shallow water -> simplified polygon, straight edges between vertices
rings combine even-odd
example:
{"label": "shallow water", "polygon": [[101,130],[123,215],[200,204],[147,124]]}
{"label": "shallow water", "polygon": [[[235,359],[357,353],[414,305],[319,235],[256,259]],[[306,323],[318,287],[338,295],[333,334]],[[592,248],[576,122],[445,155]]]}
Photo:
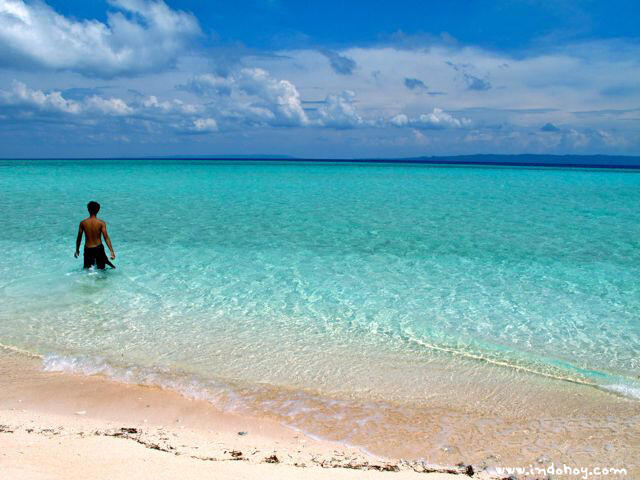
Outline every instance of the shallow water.
{"label": "shallow water", "polygon": [[[640,400],[640,172],[550,169],[200,161],[73,161],[0,161],[0,250],[0,342],[44,355],[47,368],[107,373],[122,379],[158,383],[209,398],[229,408],[259,408],[292,419],[290,424],[307,426],[309,418],[342,402],[373,403],[360,427],[375,417],[382,404],[423,406],[434,401],[464,405],[470,395],[481,396],[479,408],[500,404],[505,413],[532,392],[562,390],[578,382],[594,394]],[[83,272],[73,253],[77,226],[89,199],[100,201],[118,257],[115,271]],[[506,384],[521,393],[500,396]]]}

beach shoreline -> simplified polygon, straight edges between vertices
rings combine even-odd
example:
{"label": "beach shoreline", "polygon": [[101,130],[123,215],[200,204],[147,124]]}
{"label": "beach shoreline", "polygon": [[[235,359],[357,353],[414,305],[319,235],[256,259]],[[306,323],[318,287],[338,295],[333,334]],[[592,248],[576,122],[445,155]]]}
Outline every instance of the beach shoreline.
{"label": "beach shoreline", "polygon": [[[85,478],[89,468],[92,478],[126,478],[137,471],[145,473],[140,478],[174,478],[178,472],[184,472],[183,478],[200,478],[205,474],[217,474],[216,478],[385,478],[383,473],[398,472],[393,478],[425,478],[440,480],[464,477],[473,471],[469,465],[436,465],[379,457],[347,445],[311,437],[265,418],[256,418],[220,411],[206,401],[186,398],[175,392],[156,387],[120,383],[98,375],[92,376],[45,372],[41,370],[38,358],[3,349],[0,365],[0,470],[9,478],[19,479],[62,478]],[[499,478],[485,472],[476,478]]]}
{"label": "beach shoreline", "polygon": [[[468,419],[468,429],[476,432],[466,440],[474,444],[452,444],[444,458],[420,458],[399,456],[392,447],[383,456],[342,442],[328,440],[296,430],[273,418],[221,410],[207,400],[188,398],[178,392],[156,386],[120,382],[103,376],[43,371],[41,357],[22,351],[3,348],[0,352],[0,423],[3,429],[4,451],[0,467],[15,474],[12,478],[74,478],[83,464],[75,462],[76,451],[90,459],[115,440],[130,440],[118,455],[132,462],[132,470],[144,462],[149,449],[172,457],[189,458],[193,461],[228,462],[242,458],[247,477],[268,478],[274,472],[275,478],[322,478],[322,468],[333,468],[359,472],[366,478],[387,472],[400,472],[405,475],[428,472],[434,474],[465,475],[473,470],[476,478],[503,478],[497,469],[501,465],[528,465],[522,459],[493,441],[490,419]],[[573,444],[570,456],[551,452],[529,460],[535,469],[563,461],[575,465],[585,465],[585,455],[584,438],[576,437],[575,432],[567,431],[560,436]],[[516,449],[550,441],[539,432],[533,434],[515,422],[510,427],[513,431],[507,434]],[[638,441],[626,433],[627,450],[616,456],[602,457],[602,464],[626,468],[632,476],[637,470],[630,453]],[[567,424],[584,422],[582,437],[589,435],[589,421],[584,411],[581,417],[567,419]],[[482,437],[494,453],[484,460],[477,453]],[[114,458],[104,460],[102,473],[110,478],[119,478],[107,465],[118,463]],[[43,465],[56,474],[40,477],[36,470]],[[67,463],[58,461],[61,456],[70,456],[69,471],[63,471]],[[465,438],[463,431],[451,431],[450,435],[460,440]],[[232,469],[230,478],[243,478],[244,473]],[[603,447],[610,452],[621,447],[610,442]],[[265,463],[275,463],[277,458],[278,470],[269,471]],[[639,422],[637,417],[628,419],[629,429]],[[427,420],[436,424],[444,420],[433,417]],[[479,425],[486,425],[486,431],[479,431]],[[550,420],[539,417],[540,424]],[[425,452],[434,446],[425,444]],[[43,457],[55,459],[55,465]],[[219,473],[224,477],[226,465]],[[194,467],[199,473],[204,466]],[[295,469],[284,474],[283,469]],[[436,476],[432,478],[456,478]]]}

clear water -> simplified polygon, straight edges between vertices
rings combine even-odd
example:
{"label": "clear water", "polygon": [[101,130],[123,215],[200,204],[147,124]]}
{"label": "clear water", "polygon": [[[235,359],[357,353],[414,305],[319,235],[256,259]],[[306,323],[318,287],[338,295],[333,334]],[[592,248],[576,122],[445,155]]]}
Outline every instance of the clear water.
{"label": "clear water", "polygon": [[[0,343],[44,355],[49,367],[116,372],[122,377],[198,389],[230,405],[260,390],[281,392],[261,398],[262,408],[297,409],[291,399],[303,393],[329,398],[419,403],[444,382],[483,384],[500,374],[509,381],[562,379],[587,384],[631,398],[640,398],[640,173],[625,171],[255,162],[187,161],[63,161],[0,161]],[[77,227],[89,200],[99,200],[117,255],[117,270],[85,273],[73,255]]]}

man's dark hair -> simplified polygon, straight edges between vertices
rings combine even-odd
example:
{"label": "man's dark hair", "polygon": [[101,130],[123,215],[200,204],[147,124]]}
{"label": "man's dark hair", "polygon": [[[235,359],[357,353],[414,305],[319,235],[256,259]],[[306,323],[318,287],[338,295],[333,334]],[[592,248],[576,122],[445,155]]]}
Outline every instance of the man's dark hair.
{"label": "man's dark hair", "polygon": [[100,209],[100,205],[99,203],[94,201],[90,201],[87,205],[88,210],[91,216],[92,215],[97,215]]}

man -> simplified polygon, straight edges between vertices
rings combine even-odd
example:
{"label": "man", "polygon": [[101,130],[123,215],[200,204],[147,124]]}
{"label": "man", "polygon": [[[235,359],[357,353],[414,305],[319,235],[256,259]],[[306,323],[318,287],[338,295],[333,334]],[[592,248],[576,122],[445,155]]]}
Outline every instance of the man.
{"label": "man", "polygon": [[76,243],[76,248],[75,257],[79,257],[79,250],[83,233],[85,235],[84,258],[84,268],[87,269],[94,265],[99,269],[104,269],[106,264],[113,268],[117,268],[108,260],[101,239],[103,236],[111,254],[111,260],[115,259],[116,256],[109,237],[107,231],[105,222],[97,218],[100,207],[99,203],[94,201],[90,201],[87,206],[90,216],[82,221],[80,223]]}

